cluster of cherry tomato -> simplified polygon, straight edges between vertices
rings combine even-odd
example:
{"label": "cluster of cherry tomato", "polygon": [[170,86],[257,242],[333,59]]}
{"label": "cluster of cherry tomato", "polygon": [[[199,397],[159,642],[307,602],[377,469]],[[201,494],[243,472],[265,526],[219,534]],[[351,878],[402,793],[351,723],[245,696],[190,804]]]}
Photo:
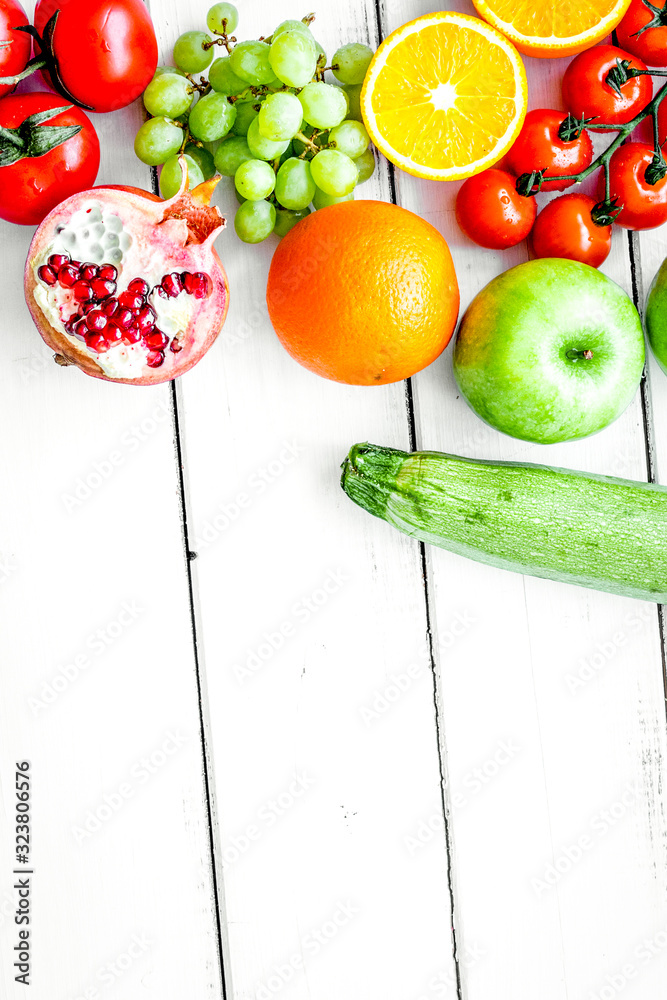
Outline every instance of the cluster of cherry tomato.
{"label": "cluster of cherry tomato", "polygon": [[[599,127],[605,124],[627,126],[638,118],[653,98],[653,82],[650,74],[631,77],[615,88],[607,79],[619,61],[632,70],[647,71],[647,67],[667,67],[667,0],[663,2],[664,10],[642,0],[633,0],[616,33],[621,47],[601,44],[577,55],[567,67],[561,84],[564,110],[542,109],[529,112],[517,140],[500,165],[466,180],[457,195],[456,214],[461,229],[476,243],[490,249],[506,249],[528,238],[535,257],[567,257],[598,267],[610,253],[612,234],[611,218],[618,226],[633,230],[652,229],[667,222],[667,176],[650,183],[644,175],[656,156],[651,115],[637,124],[630,141],[618,146],[609,159],[609,200],[606,193],[604,165],[601,161],[595,198],[583,193],[570,193],[552,200],[538,213],[535,197],[517,193],[517,180],[521,175],[542,171],[541,192],[566,190],[579,180],[579,175],[594,163],[593,145],[585,127],[570,141],[562,141],[558,132],[567,115],[613,137],[619,132]],[[667,98],[658,106],[657,123],[660,148],[667,138]]]}
{"label": "cluster of cherry tomato", "polygon": [[[3,166],[3,147],[0,143],[0,218],[16,223],[32,225],[40,222],[48,212],[68,195],[94,185],[100,161],[99,144],[93,124],[83,110],[106,112],[127,106],[143,92],[156,70],[158,52],[152,21],[143,0],[37,0],[33,29],[19,0],[0,0],[0,78],[13,78],[34,66],[30,59],[34,39],[35,59],[47,61],[41,68],[43,79],[56,93],[9,94],[15,84],[0,84],[0,125],[25,144],[27,154],[18,159],[9,154]],[[43,156],[30,155],[30,143],[39,128],[60,129],[69,126],[78,127],[78,133],[59,143],[56,131],[52,132],[54,144]],[[43,121],[32,117],[60,107],[64,111]]]}

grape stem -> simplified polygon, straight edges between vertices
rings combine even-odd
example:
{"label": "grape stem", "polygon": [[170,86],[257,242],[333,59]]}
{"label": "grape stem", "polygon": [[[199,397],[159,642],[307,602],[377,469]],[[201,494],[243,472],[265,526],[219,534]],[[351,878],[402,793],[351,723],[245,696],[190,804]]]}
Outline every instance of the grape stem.
{"label": "grape stem", "polygon": [[[294,137],[303,143],[309,150],[315,154],[320,153],[320,148],[312,139],[307,136],[300,130]],[[301,157],[302,159],[305,155],[305,150]]]}
{"label": "grape stem", "polygon": [[229,36],[225,33],[220,35],[208,42],[202,43],[202,48],[208,50],[215,46],[224,46],[229,54],[231,53],[233,45],[237,42],[236,36]]}
{"label": "grape stem", "polygon": [[[583,130],[610,130],[618,133],[608,147],[587,167],[577,174],[547,177],[548,182],[559,182],[566,181],[570,184],[580,183],[602,167],[605,172],[605,201],[595,206],[594,213],[598,208],[607,210],[597,215],[608,216],[610,208],[617,216],[622,208],[613,204],[611,198],[609,170],[610,160],[614,153],[641,122],[650,116],[653,120],[654,154],[653,161],[646,167],[645,178],[648,184],[655,184],[667,175],[667,164],[664,160],[658,133],[658,110],[662,102],[667,96],[667,83],[665,83],[645,108],[630,121],[624,124],[590,124],[583,118],[580,123],[570,113],[561,124],[559,134],[562,141],[571,141],[578,138]],[[535,170],[517,177],[516,187],[517,193],[527,197],[532,197],[539,193],[545,179],[543,170]],[[646,71],[630,71],[632,76],[649,74],[659,76],[667,76],[667,71],[648,70]],[[560,133],[564,128],[567,132],[568,138]],[[613,75],[616,68],[609,71]],[[619,70],[621,61],[617,60]],[[608,224],[606,221],[597,224]]]}

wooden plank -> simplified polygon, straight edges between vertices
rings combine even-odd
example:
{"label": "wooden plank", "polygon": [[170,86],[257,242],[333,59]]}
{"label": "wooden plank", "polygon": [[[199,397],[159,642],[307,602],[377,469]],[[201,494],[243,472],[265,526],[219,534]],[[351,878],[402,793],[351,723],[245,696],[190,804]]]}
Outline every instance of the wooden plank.
{"label": "wooden plank", "polygon": [[[420,561],[416,546],[398,537],[389,538],[346,500],[338,486],[339,466],[352,442],[368,438],[409,444],[403,386],[361,390],[325,382],[297,366],[280,347],[267,319],[263,293],[274,242],[255,248],[240,245],[231,227],[217,243],[231,279],[231,309],[226,329],[210,356],[179,385],[191,516],[202,655],[206,668],[234,997],[243,1000],[280,993],[288,997],[412,996],[416,969],[437,966],[453,977],[450,906],[443,826],[433,835],[439,847],[417,863],[406,854],[402,835],[413,821],[441,810],[437,746]],[[330,55],[341,42],[374,37],[374,4],[349,1],[320,7],[314,29]],[[202,25],[206,6],[199,2],[153,1],[163,51],[181,31]],[[306,13],[283,0],[245,5],[236,35],[242,38],[268,34],[282,19]],[[408,676],[408,691],[390,710],[380,709],[402,678]],[[237,206],[230,182],[223,182],[219,202],[230,216]],[[389,195],[385,172],[363,194],[373,197]]]}
{"label": "wooden plank", "polygon": [[[0,416],[5,435],[0,461],[3,495],[0,543],[3,564],[0,610],[3,645],[3,695],[0,712],[0,994],[8,999],[25,995],[25,987],[15,981],[16,910],[14,826],[16,794],[13,762],[30,760],[32,773],[33,878],[30,994],[36,999],[98,1000],[115,986],[124,996],[220,998],[221,982],[197,691],[169,387],[151,389],[106,385],[73,369],[58,368],[34,328],[23,300],[23,266],[33,230],[0,223],[0,269],[3,275],[3,346],[5,361]],[[131,139],[141,119],[138,107],[95,119],[104,151],[100,182],[145,183],[146,171],[134,158]]]}
{"label": "wooden plank", "polygon": [[[479,958],[463,966],[464,995],[471,998],[540,996],[548,1000],[570,996],[603,997],[625,962],[642,977],[636,995],[653,996],[663,970],[660,961],[646,962],[635,951],[644,937],[652,939],[665,925],[665,819],[659,771],[666,747],[660,648],[656,607],[495,571],[433,549],[428,551],[432,617],[436,636],[456,611],[473,609],[479,623],[439,658],[439,702],[452,822],[456,927],[460,955],[478,950]],[[541,462],[641,479],[646,477],[644,431],[639,396],[617,424],[592,439],[562,446],[534,447],[502,436],[480,422],[457,395],[449,352],[414,381],[418,445],[472,456]],[[432,221],[450,240],[463,293],[463,307],[493,275],[527,258],[523,247],[501,255],[478,250],[458,232],[452,211],[457,186],[428,184],[397,173],[398,201]],[[532,107],[559,107],[558,84],[565,61],[527,61]],[[387,0],[384,25],[387,31],[431,9],[427,3]],[[630,292],[631,285],[625,237],[619,233],[605,271]],[[446,8],[475,14],[471,3],[445,4]],[[465,790],[481,785],[469,805]],[[456,808],[461,793],[466,808]],[[421,855],[434,848],[425,842]]]}

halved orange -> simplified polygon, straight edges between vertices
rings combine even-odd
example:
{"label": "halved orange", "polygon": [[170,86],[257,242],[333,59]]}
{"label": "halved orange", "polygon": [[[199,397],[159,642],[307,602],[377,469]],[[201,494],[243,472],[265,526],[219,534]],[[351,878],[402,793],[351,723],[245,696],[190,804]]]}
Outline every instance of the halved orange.
{"label": "halved orange", "polygon": [[521,129],[527,106],[527,85],[524,65],[516,49],[503,35],[480,19],[450,11],[421,17],[396,30],[380,46],[371,63],[361,93],[361,110],[367,129],[377,147],[396,165],[415,176],[440,180],[454,180],[473,176],[498,161],[509,149]]}
{"label": "halved orange", "polygon": [[541,58],[553,58],[575,54],[596,44],[608,35],[618,24],[629,7],[631,0],[576,0],[572,2],[560,0],[473,0],[474,5],[480,15],[510,39],[522,53]]}

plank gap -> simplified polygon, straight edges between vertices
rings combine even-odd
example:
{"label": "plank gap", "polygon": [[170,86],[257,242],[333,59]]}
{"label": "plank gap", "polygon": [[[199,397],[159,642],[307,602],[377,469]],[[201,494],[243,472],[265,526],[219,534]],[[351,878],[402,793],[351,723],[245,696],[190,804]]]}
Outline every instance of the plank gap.
{"label": "plank gap", "polygon": [[[222,914],[223,899],[220,880],[218,876],[213,797],[209,748],[207,714],[205,710],[201,659],[199,651],[197,621],[192,566],[196,553],[191,550],[180,422],[176,380],[171,380],[169,387],[174,443],[178,497],[181,513],[181,528],[188,593],[190,623],[197,693],[197,705],[202,772],[206,805],[206,821],[209,857],[208,862],[216,925],[218,972],[222,1000],[231,1000],[232,991],[227,989],[227,964],[224,957]],[[150,167],[151,191],[160,198],[158,173],[157,166]]]}
{"label": "plank gap", "polygon": [[[640,393],[646,456],[646,465],[648,481],[655,484],[658,480],[657,471],[657,458],[650,377],[647,358],[642,376],[640,387]],[[640,243],[637,232],[627,231],[633,301],[643,320],[643,306],[645,298],[642,275]],[[667,707],[667,620],[665,605],[657,605],[657,614],[662,666],[663,687]]]}
{"label": "plank gap", "polygon": [[[453,884],[453,854],[450,824],[450,812],[448,808],[444,734],[441,729],[440,710],[442,694],[434,649],[430,592],[430,574],[425,543],[418,542],[419,557],[422,577],[425,613],[427,649],[432,682],[432,689],[436,734],[438,767],[440,788],[440,804],[442,813],[446,856],[447,887],[452,937],[452,956],[454,964],[457,1000],[463,997],[457,933],[456,905]],[[414,398],[412,378],[405,380],[405,399],[410,451],[414,451],[418,448]],[[386,10],[384,0],[375,0],[376,30],[378,47],[385,38]],[[392,204],[398,205],[396,169],[392,162],[383,157],[389,184],[389,197]]]}

